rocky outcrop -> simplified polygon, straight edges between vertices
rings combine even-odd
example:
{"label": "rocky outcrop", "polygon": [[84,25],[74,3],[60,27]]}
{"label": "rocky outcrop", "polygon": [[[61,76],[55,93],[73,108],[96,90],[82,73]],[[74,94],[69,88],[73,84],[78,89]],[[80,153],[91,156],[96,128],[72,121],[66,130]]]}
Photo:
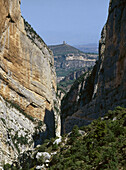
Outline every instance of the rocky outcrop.
{"label": "rocky outcrop", "polygon": [[[19,113],[25,112],[28,117],[33,117],[41,121],[45,129],[46,137],[50,137],[56,135],[60,136],[60,119],[57,99],[56,96],[56,92],[57,88],[56,83],[56,76],[54,66],[54,60],[51,52],[43,41],[36,33],[26,21],[24,27],[24,20],[21,16],[20,7],[20,0],[1,0],[0,3],[1,10],[0,11],[0,96],[4,102],[2,102],[1,106],[7,103],[5,102],[10,103],[18,109]],[[0,117],[3,118],[3,113],[4,115],[7,110],[6,115],[10,117],[10,120],[14,113],[16,118],[17,111],[9,110],[8,105],[6,105],[4,111],[0,111]],[[22,124],[19,120],[24,118],[20,116],[18,116],[22,118],[18,119],[17,117],[17,121],[23,128],[25,123],[28,130],[29,128],[29,133],[34,132],[33,128],[30,129],[30,123],[27,127],[27,121]],[[4,126],[0,131],[3,135],[2,129],[6,130],[5,135],[10,132],[7,130],[7,126]],[[17,128],[15,129],[13,125],[12,127],[16,134],[16,130],[17,129],[20,134],[20,129]],[[4,139],[0,138],[0,141],[7,141]],[[5,149],[1,149],[4,150],[0,153],[3,153]],[[9,153],[9,150],[6,151]]]}
{"label": "rocky outcrop", "polygon": [[[108,20],[102,31],[101,38],[99,45],[99,59],[91,74],[86,82],[89,86],[84,86],[78,103],[77,111],[70,116],[65,118],[64,128],[64,132],[69,132],[76,123],[79,126],[87,125],[93,120],[99,117],[104,115],[109,109],[113,109],[118,105],[126,107],[126,0],[111,0],[110,3]],[[66,106],[62,105],[63,110]],[[67,112],[64,114],[67,115]]]}

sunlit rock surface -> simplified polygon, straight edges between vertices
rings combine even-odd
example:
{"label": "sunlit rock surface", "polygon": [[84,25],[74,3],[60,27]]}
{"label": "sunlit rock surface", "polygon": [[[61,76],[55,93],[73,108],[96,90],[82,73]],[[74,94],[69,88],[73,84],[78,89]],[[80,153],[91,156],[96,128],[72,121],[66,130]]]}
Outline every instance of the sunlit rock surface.
{"label": "sunlit rock surface", "polygon": [[[16,114],[19,114],[21,118],[16,118],[17,122],[16,126],[21,123],[21,129],[23,125],[29,132],[31,136],[34,131],[35,133],[34,125],[27,122],[22,123],[22,119],[25,119],[21,115],[20,111],[24,112],[28,115],[42,121],[45,128],[46,137],[50,137],[55,135],[60,136],[60,121],[58,101],[57,102],[56,93],[57,89],[56,82],[56,76],[54,66],[54,60],[51,52],[43,41],[28,24],[24,26],[24,20],[21,16],[20,5],[20,0],[1,0],[0,3],[0,85],[1,107],[4,107],[4,111],[0,110],[0,117],[3,118],[5,113],[5,120],[8,115],[9,119],[6,123],[8,126],[8,121],[10,122],[11,117],[14,115],[13,121],[15,121]],[[7,126],[3,125],[1,120],[1,126],[0,133],[6,135],[1,137],[0,138],[0,142],[3,141],[1,148],[0,156],[4,158],[4,150],[7,154],[7,158],[4,160],[11,160],[12,156],[14,158],[16,153],[12,146],[6,148]],[[12,109],[10,110],[6,104],[6,102],[16,106],[16,111]],[[15,129],[12,124],[13,130],[20,132],[20,128]],[[23,148],[22,151],[26,149],[26,147]],[[11,123],[10,126],[11,129]]]}

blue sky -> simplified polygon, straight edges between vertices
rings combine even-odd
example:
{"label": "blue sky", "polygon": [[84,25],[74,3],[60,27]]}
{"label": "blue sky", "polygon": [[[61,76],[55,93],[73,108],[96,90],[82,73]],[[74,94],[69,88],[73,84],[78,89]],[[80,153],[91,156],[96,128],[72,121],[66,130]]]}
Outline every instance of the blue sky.
{"label": "blue sky", "polygon": [[57,44],[61,44],[63,40],[64,41],[71,45],[78,45],[92,43],[98,43],[100,36],[101,31],[107,19],[108,13],[109,0],[22,0],[21,3],[21,11],[23,16],[32,26],[48,45]]}

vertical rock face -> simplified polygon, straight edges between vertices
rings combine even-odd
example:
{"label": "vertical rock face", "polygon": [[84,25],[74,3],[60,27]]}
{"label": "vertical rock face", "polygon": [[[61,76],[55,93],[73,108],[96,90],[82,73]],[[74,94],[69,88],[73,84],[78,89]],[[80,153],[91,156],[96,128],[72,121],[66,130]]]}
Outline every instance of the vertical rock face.
{"label": "vertical rock face", "polygon": [[[6,123],[10,122],[11,113],[13,116],[13,110],[10,111],[6,102],[8,102],[21,112],[42,121],[45,132],[47,137],[52,136],[55,134],[59,136],[60,134],[60,118],[57,112],[58,105],[56,97],[56,76],[54,66],[54,62],[53,57],[51,52],[43,41],[35,32],[28,23],[24,25],[24,21],[21,16],[20,7],[20,0],[1,0],[0,3],[0,65],[0,86],[1,108],[4,104],[4,111],[0,109],[0,118],[4,118],[8,117],[9,120]],[[12,117],[19,123],[20,128],[16,128],[20,131],[21,126],[23,128],[25,123],[19,122],[19,118]],[[35,128],[34,122],[31,127],[32,131],[31,135],[33,135]],[[27,123],[29,129],[31,125]],[[4,124],[4,129],[8,128]],[[3,134],[2,129],[0,129],[1,134]],[[3,142],[6,146],[5,140],[4,138]],[[4,153],[3,149],[0,155]],[[2,150],[3,145],[0,145]],[[2,139],[0,137],[0,142]],[[9,149],[7,152],[9,153]]]}
{"label": "vertical rock face", "polygon": [[1,32],[0,33],[1,42],[0,40],[1,47],[0,52],[0,67],[1,65],[0,72],[0,93],[3,97],[15,102],[20,105],[20,107],[32,116],[44,121],[45,110],[49,110],[53,109],[53,97],[55,97],[56,87],[55,79],[56,79],[55,73],[53,65],[53,58],[51,52],[48,51],[47,47],[44,43],[40,46],[44,47],[41,49],[34,43],[26,35],[24,28],[23,20],[20,13],[20,1],[14,0],[8,2],[4,1],[0,2],[4,4],[0,4],[3,10],[1,12],[0,16],[3,16],[2,21],[0,28]]}
{"label": "vertical rock face", "polygon": [[[15,161],[20,151],[21,152],[22,152],[28,149],[32,149],[34,146],[33,136],[35,132],[35,130],[37,126],[37,122],[34,122],[21,113],[9,103],[5,101],[1,96],[0,98],[0,166],[5,163],[10,163],[13,161]],[[44,131],[44,125],[42,131]]]}
{"label": "vertical rock face", "polygon": [[[126,0],[111,0],[110,3],[108,20],[102,31],[101,38],[99,45],[99,59],[96,64],[90,76],[86,81],[90,88],[84,87],[80,96],[76,113],[69,117],[65,117],[64,132],[69,132],[76,123],[80,126],[85,125],[89,123],[94,119],[104,115],[109,109],[113,109],[118,105],[126,107]],[[68,100],[65,97],[64,100]],[[66,106],[62,106],[62,110],[63,108]],[[87,96],[89,97],[87,101]],[[67,115],[67,111],[65,114]]]}

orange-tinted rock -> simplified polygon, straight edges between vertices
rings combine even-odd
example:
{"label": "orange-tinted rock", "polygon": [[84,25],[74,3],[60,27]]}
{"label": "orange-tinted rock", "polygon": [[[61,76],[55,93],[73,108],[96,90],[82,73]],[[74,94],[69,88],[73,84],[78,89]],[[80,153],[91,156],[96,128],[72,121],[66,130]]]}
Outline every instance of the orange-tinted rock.
{"label": "orange-tinted rock", "polygon": [[[56,75],[54,67],[54,60],[51,52],[43,41],[35,32],[28,23],[24,22],[24,20],[21,16],[20,7],[20,0],[0,0],[0,126],[1,124],[0,133],[0,166],[2,166],[3,162],[10,163],[16,159],[18,155],[18,152],[23,152],[29,149],[31,149],[35,146],[42,143],[46,138],[57,136],[60,136],[60,123],[59,106],[56,95]],[[24,141],[20,143],[20,137]]]}
{"label": "orange-tinted rock", "polygon": [[16,103],[25,111],[32,116],[37,118],[43,120],[44,115],[46,109],[50,111],[53,110],[53,105],[54,105],[53,101],[55,97],[56,89],[56,76],[54,68],[54,63],[52,53],[48,49],[44,42],[41,43],[42,49],[39,48],[37,44],[33,43],[33,41],[25,34],[27,34],[24,28],[24,22],[21,16],[20,7],[20,1],[15,0],[11,0],[7,1],[6,0],[2,0],[0,3],[1,8],[0,13],[0,95],[7,99]]}

